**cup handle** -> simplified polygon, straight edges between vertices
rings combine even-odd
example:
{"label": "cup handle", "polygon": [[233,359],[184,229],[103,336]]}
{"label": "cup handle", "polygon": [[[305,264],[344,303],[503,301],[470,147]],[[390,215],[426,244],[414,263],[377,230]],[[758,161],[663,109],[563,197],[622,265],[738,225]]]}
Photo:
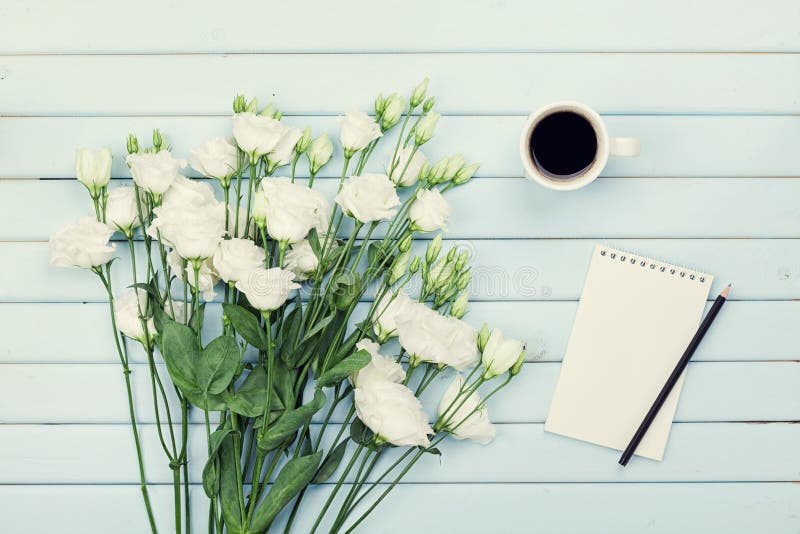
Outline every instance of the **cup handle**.
{"label": "cup handle", "polygon": [[609,139],[609,156],[638,156],[640,153],[640,142],[638,138],[620,137]]}

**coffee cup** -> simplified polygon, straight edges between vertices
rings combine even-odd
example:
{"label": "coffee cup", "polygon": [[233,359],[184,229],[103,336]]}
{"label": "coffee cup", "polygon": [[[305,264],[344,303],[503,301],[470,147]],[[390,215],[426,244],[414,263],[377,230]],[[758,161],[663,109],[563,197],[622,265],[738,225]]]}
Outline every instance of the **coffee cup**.
{"label": "coffee cup", "polygon": [[640,144],[637,138],[610,137],[604,122],[598,113],[584,104],[570,101],[561,101],[544,106],[530,115],[526,121],[520,137],[520,155],[528,178],[550,189],[565,191],[578,189],[587,185],[596,179],[604,169],[610,156],[638,156]]}

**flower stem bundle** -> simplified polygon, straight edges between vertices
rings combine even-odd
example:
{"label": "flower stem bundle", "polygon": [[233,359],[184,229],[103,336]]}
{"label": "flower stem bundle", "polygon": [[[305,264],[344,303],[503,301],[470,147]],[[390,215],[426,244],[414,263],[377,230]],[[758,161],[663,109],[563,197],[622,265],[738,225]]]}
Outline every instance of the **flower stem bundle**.
{"label": "flower stem bundle", "polygon": [[[126,160],[134,185],[111,187],[112,151],[79,149],[76,170],[93,203],[94,213],[58,231],[50,240],[51,264],[92,270],[107,290],[116,344],[125,379],[142,492],[152,532],[157,531],[145,475],[133,395],[145,395],[152,400],[158,440],[173,479],[174,532],[191,532],[189,483],[201,482],[208,500],[208,532],[240,534],[272,531],[349,532],[356,529],[424,455],[441,455],[438,445],[448,437],[486,444],[496,437],[486,403],[520,372],[525,354],[523,344],[486,327],[479,332],[463,320],[469,301],[469,253],[452,248],[444,251],[441,235],[449,223],[450,207],[443,194],[467,183],[479,167],[458,154],[430,163],[421,148],[433,137],[440,117],[427,93],[427,78],[405,99],[397,93],[376,98],[374,115],[353,111],[339,118],[342,167],[335,180],[318,178],[337,150],[328,135],[287,125],[273,104],[259,110],[258,100],[235,97],[231,138],[219,136],[190,151],[188,164],[203,178],[195,179],[180,174],[188,163],[172,154],[163,132],[155,130],[150,148],[129,135]],[[201,410],[206,457],[201,480],[189,481],[189,411]],[[147,391],[132,391],[129,343],[142,345],[149,377]],[[422,402],[447,375],[451,377],[434,415],[427,412]],[[305,499],[310,487],[324,484],[328,492],[321,507]],[[116,232],[126,244],[128,259],[115,262],[116,243],[109,241]],[[127,271],[128,289],[112,285],[111,272]],[[434,236],[421,255],[413,245],[415,236]],[[375,165],[377,153],[387,161]]]}

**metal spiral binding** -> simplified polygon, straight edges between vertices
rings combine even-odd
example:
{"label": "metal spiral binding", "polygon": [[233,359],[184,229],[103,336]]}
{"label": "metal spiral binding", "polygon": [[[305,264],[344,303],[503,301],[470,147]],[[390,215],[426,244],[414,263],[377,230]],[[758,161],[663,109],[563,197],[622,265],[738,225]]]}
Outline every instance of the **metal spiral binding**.
{"label": "metal spiral binding", "polygon": [[681,278],[688,278],[693,281],[697,279],[701,283],[705,283],[706,277],[698,274],[686,269],[682,269],[668,265],[662,265],[656,262],[639,259],[628,254],[619,253],[605,249],[601,249],[600,256],[607,256],[613,260],[619,259],[621,263],[629,263],[636,266],[638,260],[638,266],[643,268],[648,267],[652,270],[658,269],[661,273],[668,273],[673,276],[677,275]]}

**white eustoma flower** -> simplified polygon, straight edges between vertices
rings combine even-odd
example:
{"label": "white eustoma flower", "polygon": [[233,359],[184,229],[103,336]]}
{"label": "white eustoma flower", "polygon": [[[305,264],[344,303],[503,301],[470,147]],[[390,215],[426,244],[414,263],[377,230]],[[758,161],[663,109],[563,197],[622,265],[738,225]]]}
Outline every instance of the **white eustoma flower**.
{"label": "white eustoma flower", "polygon": [[419,401],[410,389],[403,385],[386,380],[372,380],[361,386],[355,388],[354,401],[356,412],[360,420],[380,438],[396,446],[421,446],[426,447],[430,445],[428,437],[433,431],[428,422],[428,418]]}
{"label": "white eustoma flower", "polygon": [[351,375],[349,378],[354,387],[359,387],[367,385],[374,381],[387,381],[397,383],[402,382],[406,375],[404,368],[392,358],[386,356],[380,353],[380,345],[368,339],[363,339],[356,344],[356,350],[365,350],[371,355],[371,361],[367,365]]}
{"label": "white eustoma flower", "polygon": [[415,131],[415,144],[418,146],[423,144],[430,140],[433,135],[440,116],[437,112],[429,112],[422,117],[417,124]]}
{"label": "white eustoma flower", "polygon": [[311,274],[315,272],[318,266],[318,260],[307,240],[303,240],[293,245],[289,251],[285,254],[285,263],[284,267],[295,274],[295,280],[302,281],[307,279]]}
{"label": "white eustoma flower", "polygon": [[90,216],[84,216],[74,223],[63,226],[49,239],[49,263],[57,267],[80,268],[90,268],[103,265],[110,261],[116,249],[115,244],[109,244],[109,239],[113,233],[112,229]]}
{"label": "white eustoma flower", "polygon": [[317,222],[316,215],[317,205],[308,188],[291,182],[288,177],[262,179],[260,191],[256,194],[262,198],[257,198],[252,211],[254,220],[260,225],[265,222],[267,231],[271,237],[277,241],[287,244],[296,243],[304,239],[310,230]]}
{"label": "white eustoma flower", "polygon": [[[129,290],[121,296],[114,298],[113,310],[117,327],[125,336],[138,341],[145,345],[150,345],[156,333],[153,316],[148,317],[148,296],[145,290],[138,288]],[[147,328],[147,333],[144,329],[143,322],[142,316]]]}
{"label": "white eustoma flower", "polygon": [[219,244],[218,248],[213,257],[212,263],[219,277],[226,282],[235,282],[244,277],[253,270],[263,266],[265,261],[265,252],[263,248],[258,246],[250,239],[235,238],[228,240],[222,240]]}
{"label": "white eustoma flower", "polygon": [[155,216],[148,230],[148,234],[155,237],[160,237],[161,241],[174,248],[181,257],[190,260],[198,260],[207,259],[213,256],[225,232],[225,205],[216,201],[205,205],[187,205],[181,206],[173,204],[159,206],[153,209]]}
{"label": "white eustoma flower", "polygon": [[412,222],[412,228],[422,232],[431,232],[439,230],[446,230],[448,219],[450,212],[450,207],[438,189],[422,189],[417,192],[416,197],[412,203],[409,212],[409,217]]}
{"label": "white eustoma flower", "polygon": [[132,230],[140,225],[135,188],[127,186],[115,188],[109,191],[105,204],[105,208],[106,224],[111,228],[116,231],[118,230],[128,237],[132,235]]}
{"label": "white eustoma flower", "polygon": [[416,150],[411,146],[407,146],[399,149],[393,163],[390,163],[386,170],[391,179],[396,185],[404,187],[413,185],[417,182],[419,173],[423,166],[427,163],[427,159],[421,151]]}
{"label": "white eustoma flower", "polygon": [[238,158],[236,146],[228,139],[224,137],[217,137],[208,141],[202,145],[191,150],[189,161],[192,168],[193,168],[204,176],[220,180],[223,186],[230,184],[230,178],[236,172],[238,164]]}
{"label": "white eustoma flower", "polygon": [[243,292],[252,306],[262,312],[271,311],[277,309],[285,303],[291,291],[301,286],[293,281],[295,276],[293,272],[276,267],[269,269],[259,268],[252,271],[236,282],[236,288]]}
{"label": "white eustoma flower", "polygon": [[189,206],[204,206],[217,203],[213,188],[206,182],[197,180],[193,180],[181,175],[177,175],[171,185],[164,193],[162,199],[161,206],[165,206],[183,208]]}
{"label": "white eustoma flower", "polygon": [[414,302],[404,291],[399,291],[395,293],[389,292],[385,294],[376,306],[373,316],[375,322],[373,326],[374,332],[378,337],[379,341],[384,342],[389,339],[398,335],[396,322],[397,318],[408,310],[413,307]]}
{"label": "white eustoma flower", "polygon": [[449,366],[462,371],[478,363],[477,333],[472,327],[458,319],[444,316],[419,303],[416,303],[396,318],[400,344],[411,356],[411,362],[427,362]]}
{"label": "white eustoma flower", "polygon": [[[212,301],[216,295],[214,287],[219,280],[218,274],[214,271],[211,258],[210,258],[201,263],[200,269],[198,273],[198,289],[205,301]],[[174,250],[167,254],[167,262],[173,273],[179,281],[186,280],[191,287],[195,288],[195,278],[193,265],[190,261],[184,269],[182,265],[183,260],[177,252]],[[175,314],[179,314],[178,309]]]}
{"label": "white eustoma flower", "polygon": [[366,147],[371,141],[382,136],[379,125],[368,115],[362,111],[353,111],[337,118],[337,121],[341,127],[340,136],[340,141],[346,152],[351,154]]}
{"label": "white eustoma flower", "polygon": [[246,153],[250,155],[252,162],[256,158],[266,155],[273,151],[278,144],[284,132],[284,126],[277,120],[269,116],[257,115],[251,112],[244,112],[233,115],[233,133],[238,146]]}
{"label": "white eustoma flower", "polygon": [[459,373],[445,392],[439,404],[438,413],[443,428],[448,431],[457,439],[469,439],[481,444],[485,445],[492,441],[496,434],[496,429],[489,419],[488,410],[485,406],[481,407],[481,399],[477,392],[466,395],[463,378]]}
{"label": "white eustoma flower", "polygon": [[327,198],[318,191],[313,189],[305,188],[305,195],[308,202],[314,207],[314,225],[319,236],[323,236],[327,233],[332,211],[332,207]]}
{"label": "white eustoma flower", "polygon": [[126,161],[129,165],[134,182],[140,187],[146,191],[156,195],[163,195],[179,175],[179,169],[186,167],[186,160],[174,158],[169,151],[163,150],[155,154],[151,153],[135,153],[127,156]]}
{"label": "white eustoma flower", "polygon": [[391,219],[398,212],[395,208],[401,204],[399,197],[396,193],[394,185],[386,175],[378,174],[361,174],[363,175],[350,177],[349,182],[344,185],[335,200],[347,215],[354,218],[363,223],[367,223],[385,219]]}
{"label": "white eustoma flower", "polygon": [[506,339],[501,330],[495,327],[491,332],[483,352],[482,359],[482,363],[485,369],[484,377],[489,378],[506,372],[516,363],[524,349],[524,345],[521,341],[510,339]]}
{"label": "white eustoma flower", "polygon": [[333,146],[327,134],[323,133],[312,141],[306,154],[309,162],[310,173],[315,175],[331,158],[333,151]]}
{"label": "white eustoma flower", "polygon": [[75,162],[77,180],[87,188],[93,198],[97,197],[101,188],[107,185],[110,180],[112,161],[112,152],[108,147],[100,149],[81,148],[77,149]]}
{"label": "white eustoma flower", "polygon": [[290,126],[282,125],[283,129],[282,134],[278,142],[268,156],[268,158],[275,167],[289,164],[293,160],[295,146],[304,133],[298,128]]}

